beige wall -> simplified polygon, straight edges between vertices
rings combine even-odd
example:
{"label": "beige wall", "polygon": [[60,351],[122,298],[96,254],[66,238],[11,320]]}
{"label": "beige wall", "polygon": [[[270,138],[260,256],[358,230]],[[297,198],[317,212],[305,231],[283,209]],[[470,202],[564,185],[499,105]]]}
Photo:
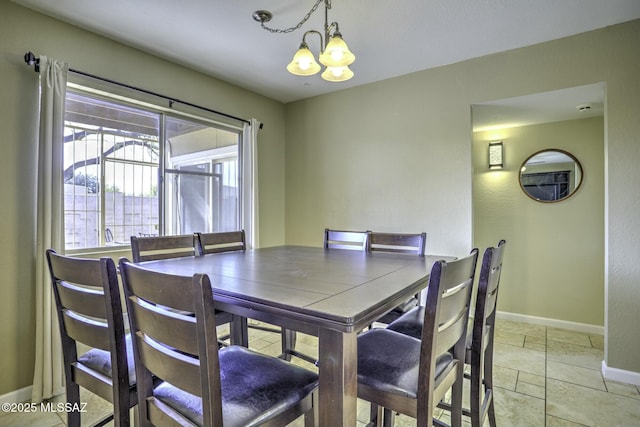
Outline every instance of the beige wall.
{"label": "beige wall", "polygon": [[[467,61],[288,104],[286,110],[286,242],[291,243],[320,244],[322,230],[325,226],[398,230],[425,230],[428,234],[427,250],[431,253],[463,255],[473,246],[472,221],[471,105],[481,102],[603,82],[607,89],[605,133],[605,261],[605,360],[609,367],[640,373],[640,343],[636,325],[640,324],[640,244],[640,198],[628,191],[640,184],[640,115],[640,20],[563,39]],[[530,307],[520,307],[525,315],[541,315],[540,311],[529,312]],[[584,313],[580,318],[597,323],[598,313],[592,318]],[[553,313],[565,313],[559,307]]]}
{"label": "beige wall", "polygon": [[[495,245],[499,238],[507,239],[508,244],[498,306],[503,311],[585,324],[604,326],[604,119],[596,118],[535,125],[473,133],[473,199],[474,243],[480,247]],[[582,185],[572,197],[557,203],[536,202],[523,193],[518,181],[521,164],[533,153],[548,148],[561,149],[574,155],[581,164],[584,172]],[[505,167],[501,170],[489,170],[487,164],[488,142],[502,139],[504,145]]]}
{"label": "beige wall", "polygon": [[287,105],[286,188],[286,243],[321,245],[324,227],[389,231],[427,232],[427,249],[431,254],[458,255],[469,251],[471,239],[471,196],[470,109],[468,103],[460,103],[465,90],[457,82],[465,76],[453,70],[450,81],[447,77],[449,70],[440,69],[430,72],[437,78],[425,80],[420,73]]}
{"label": "beige wall", "polygon": [[34,245],[36,162],[34,155],[36,151],[38,75],[23,62],[23,55],[28,51],[68,61],[72,68],[171,96],[248,119],[254,117],[264,123],[264,129],[259,133],[260,241],[263,247],[284,243],[284,106],[280,103],[141,52],[44,16],[4,0],[0,4],[0,125],[0,201],[0,264],[2,297],[0,301],[0,346],[4,349],[0,361],[0,396],[32,384],[34,356],[34,258],[36,249]]}

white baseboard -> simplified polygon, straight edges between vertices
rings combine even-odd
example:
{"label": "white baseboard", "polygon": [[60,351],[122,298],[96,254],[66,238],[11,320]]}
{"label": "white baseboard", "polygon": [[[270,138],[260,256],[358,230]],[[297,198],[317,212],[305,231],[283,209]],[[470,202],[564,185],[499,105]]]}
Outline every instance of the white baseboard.
{"label": "white baseboard", "polygon": [[31,401],[32,395],[32,386],[28,386],[21,389],[10,392],[0,396],[0,403],[18,403]]}
{"label": "white baseboard", "polygon": [[640,386],[640,373],[637,372],[608,367],[605,361],[603,359],[602,364],[602,374],[605,379],[631,384],[638,386]]}
{"label": "white baseboard", "polygon": [[561,328],[578,332],[591,334],[604,335],[604,326],[580,323],[555,319],[526,315],[514,313],[497,311],[496,317],[500,319],[524,323],[534,324],[551,327]]}

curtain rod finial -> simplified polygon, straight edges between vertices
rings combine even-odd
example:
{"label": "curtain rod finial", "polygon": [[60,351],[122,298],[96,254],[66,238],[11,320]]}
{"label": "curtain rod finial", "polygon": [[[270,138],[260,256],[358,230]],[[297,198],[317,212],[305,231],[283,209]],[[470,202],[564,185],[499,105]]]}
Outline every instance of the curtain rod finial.
{"label": "curtain rod finial", "polygon": [[34,66],[34,70],[35,72],[39,72],[39,64],[40,60],[35,55],[35,54],[29,51],[24,55],[24,59],[25,61],[28,65],[32,65]]}

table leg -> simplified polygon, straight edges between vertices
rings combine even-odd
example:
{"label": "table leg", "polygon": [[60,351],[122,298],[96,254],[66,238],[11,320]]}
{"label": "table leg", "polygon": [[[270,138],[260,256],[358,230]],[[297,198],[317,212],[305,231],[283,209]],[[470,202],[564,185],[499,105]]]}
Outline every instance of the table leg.
{"label": "table leg", "polygon": [[230,324],[230,343],[233,345],[239,345],[244,347],[248,347],[248,325],[247,318],[242,316],[234,315]]}
{"label": "table leg", "polygon": [[357,420],[357,333],[343,333],[331,330],[321,329],[319,333],[319,426],[323,427],[355,427]]}

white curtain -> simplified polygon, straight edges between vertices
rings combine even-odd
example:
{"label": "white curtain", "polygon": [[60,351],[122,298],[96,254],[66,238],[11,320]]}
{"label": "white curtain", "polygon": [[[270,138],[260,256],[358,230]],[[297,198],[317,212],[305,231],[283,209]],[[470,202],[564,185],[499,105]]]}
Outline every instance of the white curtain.
{"label": "white curtain", "polygon": [[258,200],[258,181],[257,136],[261,123],[255,119],[251,119],[250,123],[246,123],[243,130],[242,149],[242,212],[242,221],[246,236],[247,244],[248,248],[259,248]]}
{"label": "white curtain", "polygon": [[61,343],[52,290],[45,254],[47,247],[64,254],[63,215],[64,190],[62,181],[63,161],[64,114],[68,68],[68,64],[40,55],[40,107],[39,140],[37,167],[37,183],[36,266],[36,355],[32,395],[32,402],[36,403],[64,392],[64,376]]}

